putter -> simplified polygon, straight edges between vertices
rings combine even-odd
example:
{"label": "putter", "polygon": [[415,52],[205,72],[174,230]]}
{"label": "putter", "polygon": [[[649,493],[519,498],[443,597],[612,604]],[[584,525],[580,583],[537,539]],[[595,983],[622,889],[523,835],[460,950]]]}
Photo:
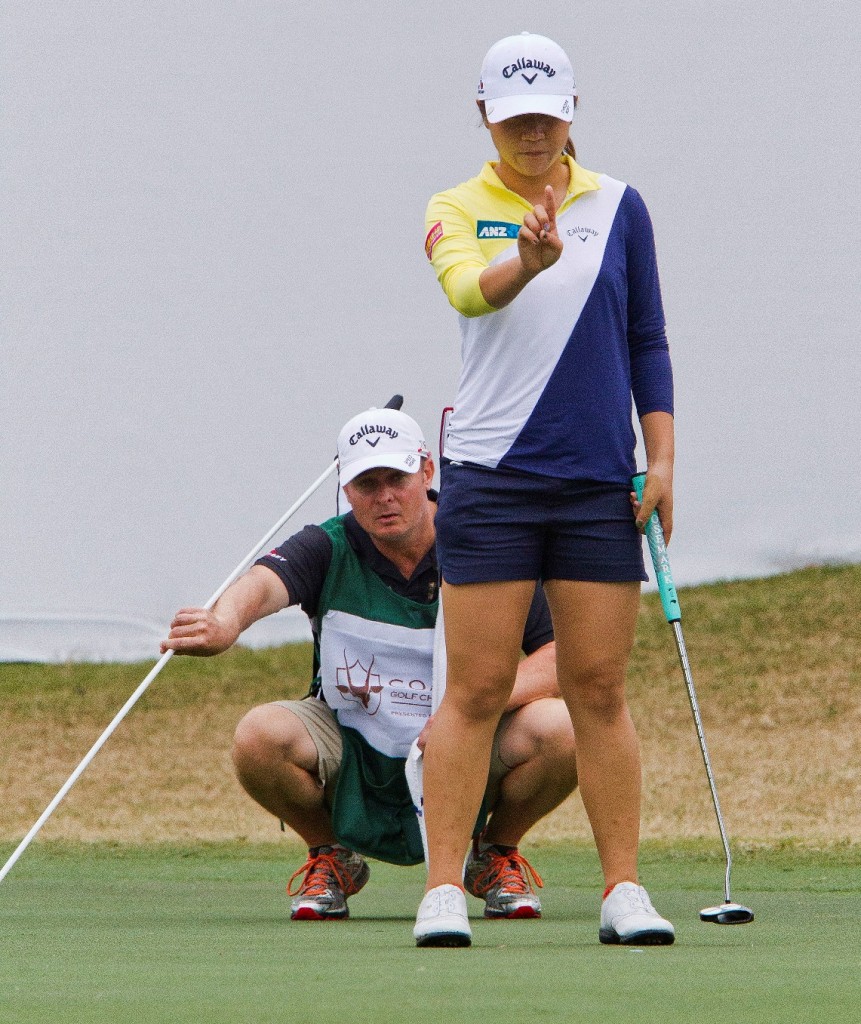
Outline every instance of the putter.
{"label": "putter", "polygon": [[[139,699],[173,656],[174,650],[168,650],[140,684],[93,745],[72,773],[0,870],[0,883],[3,880],[30,844],[67,793]],[[265,546],[298,510],[338,468],[337,457],[297,500],[238,565],[213,594],[203,607],[207,609],[212,608],[222,594],[251,564]],[[385,408],[401,409],[403,401],[402,395],[394,395]]]}
{"label": "putter", "polygon": [[[726,864],[724,890],[725,901],[717,906],[707,907],[700,911],[700,919],[705,922],[728,925],[745,924],[754,921],[754,914],[751,909],[732,901],[730,890],[732,860],[730,846],[722,815],[716,786],[708,752],[697,699],[681,626],[681,611],[671,571],[664,535],[657,512],[653,511],[647,524],[646,533],[657,580],[662,605],[667,622],[672,626],[710,790],[725,855]],[[638,499],[642,501],[646,473],[638,473],[632,479],[633,487]]]}

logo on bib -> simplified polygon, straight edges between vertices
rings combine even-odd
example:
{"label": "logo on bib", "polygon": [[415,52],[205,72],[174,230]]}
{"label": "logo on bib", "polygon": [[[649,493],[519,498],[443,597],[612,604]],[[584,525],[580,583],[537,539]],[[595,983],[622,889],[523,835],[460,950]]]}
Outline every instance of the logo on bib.
{"label": "logo on bib", "polygon": [[[376,658],[372,658],[371,662],[367,669],[357,660],[350,665],[345,648],[344,653],[344,665],[337,668],[336,677],[336,688],[346,700],[360,704],[369,715],[375,715],[379,709],[383,687],[380,681],[380,675],[372,672]],[[360,671],[355,673],[357,666]],[[364,679],[360,678],[364,672]]]}

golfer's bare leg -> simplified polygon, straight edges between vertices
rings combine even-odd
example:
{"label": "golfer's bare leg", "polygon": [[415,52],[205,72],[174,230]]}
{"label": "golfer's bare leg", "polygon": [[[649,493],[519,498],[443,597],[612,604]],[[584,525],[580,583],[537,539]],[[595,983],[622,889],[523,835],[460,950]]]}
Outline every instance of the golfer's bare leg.
{"label": "golfer's bare leg", "polygon": [[554,623],[559,687],[570,711],[576,739],[578,780],[583,801],[592,828],[607,887],[624,880],[637,881],[637,855],[639,839],[641,779],[639,743],[626,701],[625,678],[638,613],[640,588],[638,583],[593,583],[555,580],[544,583]]}
{"label": "golfer's bare leg", "polygon": [[428,889],[447,884],[462,886],[463,860],[480,805],[487,780],[493,736],[514,684],[523,631],[534,588],[534,581],[470,584],[458,586],[443,584],[447,661],[447,689],[428,738],[424,756],[424,805],[429,851]]}
{"label": "golfer's bare leg", "polygon": [[500,736],[499,753],[501,761],[512,769],[500,781],[499,791],[484,837],[487,842],[516,847],[529,829],[564,800],[577,785],[574,733],[566,705],[559,699],[544,698],[530,703],[517,710],[507,721]]}
{"label": "golfer's bare leg", "polygon": [[232,755],[237,776],[242,786],[254,800],[297,832],[310,847],[336,843],[318,772],[318,751],[304,723],[288,709],[278,704],[266,704],[252,709],[240,722],[236,730]]}

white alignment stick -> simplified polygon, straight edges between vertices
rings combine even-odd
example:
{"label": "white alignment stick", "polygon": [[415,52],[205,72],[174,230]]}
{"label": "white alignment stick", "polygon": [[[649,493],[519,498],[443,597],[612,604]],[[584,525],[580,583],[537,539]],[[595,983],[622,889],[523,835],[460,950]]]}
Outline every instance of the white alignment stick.
{"label": "white alignment stick", "polygon": [[[116,715],[79,764],[1,869],[0,868],[0,883],[24,852],[58,805],[131,709],[175,653],[170,649],[164,654]],[[297,511],[337,469],[337,461],[333,461],[322,475],[306,490],[294,504],[248,554],[202,607],[210,609],[224,592],[251,564],[263,548]]]}

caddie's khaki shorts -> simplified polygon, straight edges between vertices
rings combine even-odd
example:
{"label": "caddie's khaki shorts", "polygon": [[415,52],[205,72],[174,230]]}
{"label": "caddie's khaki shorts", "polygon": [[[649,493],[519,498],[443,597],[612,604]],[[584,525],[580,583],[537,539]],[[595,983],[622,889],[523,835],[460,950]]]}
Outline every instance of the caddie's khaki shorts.
{"label": "caddie's khaki shorts", "polygon": [[[313,697],[307,697],[300,700],[286,700],[272,702],[277,705],[286,708],[298,717],[306,728],[318,751],[318,775],[326,795],[327,803],[331,803],[340,767],[342,755],[342,740],[333,711],[327,704]],[[500,736],[513,712],[508,712],[502,716],[494,738],[492,749],[486,796],[489,809],[495,804],[502,779],[511,770],[501,759],[499,754]]]}

